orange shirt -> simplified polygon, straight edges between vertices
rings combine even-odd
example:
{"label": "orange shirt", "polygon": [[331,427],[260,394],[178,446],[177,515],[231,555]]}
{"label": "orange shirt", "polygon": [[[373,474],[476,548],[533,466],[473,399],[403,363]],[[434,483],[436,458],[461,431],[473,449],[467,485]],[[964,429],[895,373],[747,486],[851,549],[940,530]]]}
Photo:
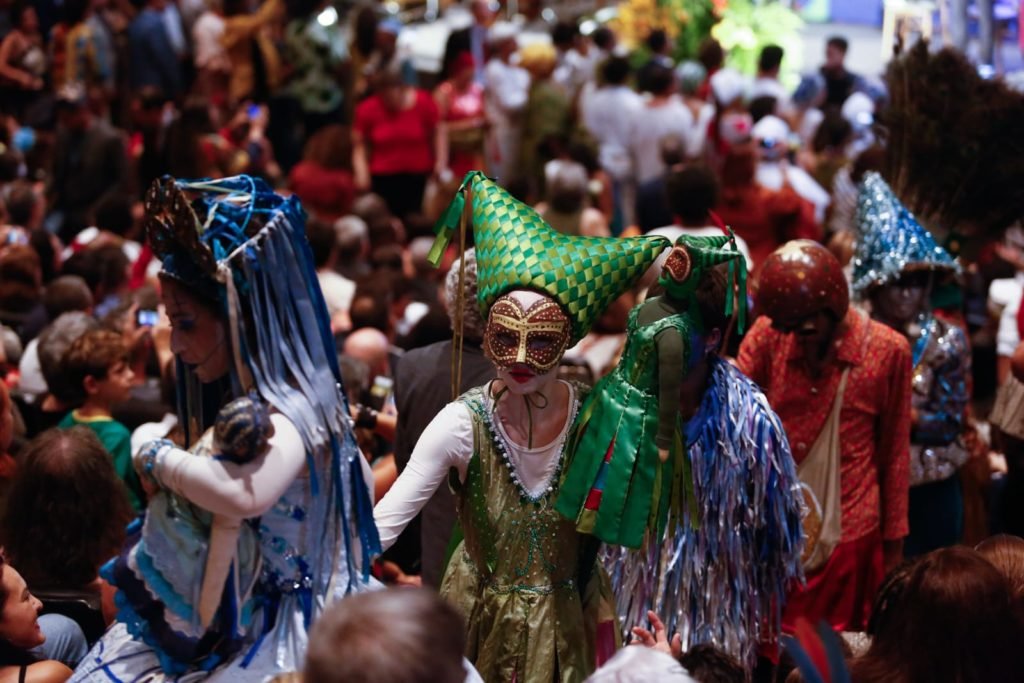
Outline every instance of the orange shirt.
{"label": "orange shirt", "polygon": [[760,317],[743,340],[738,360],[741,370],[759,384],[782,421],[796,462],[801,462],[820,433],[831,410],[844,367],[852,365],[846,386],[840,418],[840,469],[842,542],[854,541],[880,529],[884,540],[897,540],[908,534],[909,451],[911,419],[911,350],[905,337],[851,309],[845,318],[845,328],[838,331],[836,359],[818,378],[811,377],[802,361],[803,353],[793,336],[772,329],[768,317]]}

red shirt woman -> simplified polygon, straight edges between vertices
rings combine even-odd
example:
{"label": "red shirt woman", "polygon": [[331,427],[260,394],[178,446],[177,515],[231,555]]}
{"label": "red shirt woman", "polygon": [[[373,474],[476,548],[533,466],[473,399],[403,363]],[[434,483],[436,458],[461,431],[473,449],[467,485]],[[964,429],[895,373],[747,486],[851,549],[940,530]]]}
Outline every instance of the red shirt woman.
{"label": "red shirt woman", "polygon": [[376,93],[358,105],[355,113],[353,165],[355,169],[357,188],[370,189],[384,199],[393,213],[400,218],[421,210],[426,182],[439,157],[439,115],[437,107],[429,94],[404,84],[398,73],[384,73],[379,78]]}
{"label": "red shirt woman", "polygon": [[450,170],[454,179],[459,180],[469,171],[482,169],[484,165],[484,144],[486,125],[484,106],[484,91],[482,86],[474,82],[475,63],[469,52],[463,52],[455,61],[451,79],[442,83],[438,88],[435,97],[440,113],[443,139],[441,149],[442,157],[437,166]]}
{"label": "red shirt woman", "polygon": [[351,131],[342,125],[329,125],[319,130],[306,143],[303,160],[293,167],[289,175],[289,188],[301,199],[304,209],[324,221],[333,221],[351,212],[355,191],[355,183],[351,169]]}

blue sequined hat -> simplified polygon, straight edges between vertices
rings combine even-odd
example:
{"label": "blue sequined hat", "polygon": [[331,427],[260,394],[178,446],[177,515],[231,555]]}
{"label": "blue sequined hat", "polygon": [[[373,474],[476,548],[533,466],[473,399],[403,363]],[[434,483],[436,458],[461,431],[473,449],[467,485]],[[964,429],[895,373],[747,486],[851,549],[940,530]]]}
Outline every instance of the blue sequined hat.
{"label": "blue sequined hat", "polygon": [[853,265],[853,291],[858,298],[864,298],[871,287],[894,283],[903,273],[916,270],[960,273],[960,266],[945,249],[938,245],[930,234],[902,203],[878,173],[869,171],[861,184],[857,210],[857,223],[859,231]]}

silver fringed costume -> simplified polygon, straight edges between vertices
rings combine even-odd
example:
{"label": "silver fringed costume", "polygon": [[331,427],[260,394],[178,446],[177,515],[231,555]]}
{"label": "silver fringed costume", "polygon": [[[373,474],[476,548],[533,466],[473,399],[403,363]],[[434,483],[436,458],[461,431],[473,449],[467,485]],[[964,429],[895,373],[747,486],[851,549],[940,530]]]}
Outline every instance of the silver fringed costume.
{"label": "silver fringed costume", "polygon": [[917,417],[912,430],[910,482],[912,486],[944,480],[956,474],[957,470],[968,460],[969,453],[960,438],[963,432],[965,411],[968,401],[967,378],[970,372],[970,355],[965,334],[962,330],[929,314],[925,316],[910,340],[913,346],[914,359],[912,405]]}
{"label": "silver fringed costume", "polygon": [[708,386],[697,413],[681,428],[688,456],[684,474],[691,482],[679,517],[671,519],[665,540],[647,543],[639,552],[607,546],[602,557],[612,580],[619,616],[625,629],[645,623],[647,610],[652,609],[662,618],[670,632],[680,632],[684,650],[701,643],[711,643],[753,668],[760,644],[774,640],[779,632],[782,604],[791,581],[803,580],[800,562],[803,545],[799,484],[796,469],[782,425],[757,386],[729,363],[715,358]]}
{"label": "silver fringed costume", "polygon": [[[912,405],[917,415],[912,428],[910,484],[914,486],[949,479],[966,461],[969,454],[959,439],[963,431],[965,410],[968,402],[967,377],[970,371],[970,355],[966,337],[962,330],[936,318],[930,311],[924,311],[917,322],[904,331],[913,349],[913,386]],[[858,236],[852,287],[856,298],[866,300],[872,288],[894,284],[906,273],[929,272],[939,276],[960,274],[962,268],[915,218],[878,173],[866,173],[860,189],[857,211]]]}

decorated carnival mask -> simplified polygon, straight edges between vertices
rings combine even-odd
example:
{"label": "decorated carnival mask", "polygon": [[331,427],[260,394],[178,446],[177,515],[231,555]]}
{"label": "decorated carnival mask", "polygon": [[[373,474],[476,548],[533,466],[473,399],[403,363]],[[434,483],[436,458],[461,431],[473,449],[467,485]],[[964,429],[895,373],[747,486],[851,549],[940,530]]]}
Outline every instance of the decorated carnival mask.
{"label": "decorated carnival mask", "polygon": [[499,298],[491,308],[485,334],[485,349],[489,357],[499,368],[508,369],[518,365],[537,375],[544,375],[557,366],[569,343],[571,334],[570,320],[559,304],[550,297],[527,291],[514,291]]}
{"label": "decorated carnival mask", "polygon": [[663,268],[667,281],[674,285],[681,286],[688,281],[693,266],[689,251],[683,245],[677,245],[672,248]]}

